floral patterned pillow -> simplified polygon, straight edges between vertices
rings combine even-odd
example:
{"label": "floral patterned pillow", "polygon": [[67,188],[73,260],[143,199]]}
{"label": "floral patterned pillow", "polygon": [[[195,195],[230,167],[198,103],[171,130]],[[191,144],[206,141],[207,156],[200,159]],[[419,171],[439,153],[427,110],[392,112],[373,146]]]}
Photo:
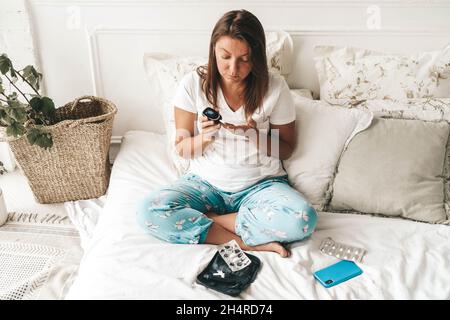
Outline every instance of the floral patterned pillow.
{"label": "floral patterned pillow", "polygon": [[396,55],[381,53],[364,49],[349,47],[319,46],[315,47],[315,64],[319,79],[320,87],[320,99],[330,101],[345,101],[354,104],[361,101],[377,99],[396,101],[404,101],[421,98],[425,99],[450,97],[450,45],[439,51],[425,52],[414,55]]}

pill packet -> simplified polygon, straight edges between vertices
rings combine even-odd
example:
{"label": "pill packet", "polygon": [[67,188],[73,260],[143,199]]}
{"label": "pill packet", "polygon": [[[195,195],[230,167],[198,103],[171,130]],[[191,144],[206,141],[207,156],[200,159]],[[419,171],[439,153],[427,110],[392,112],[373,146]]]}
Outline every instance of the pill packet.
{"label": "pill packet", "polygon": [[344,260],[348,260],[356,262],[361,262],[363,258],[367,251],[362,248],[350,246],[342,243],[336,242],[330,237],[324,239],[321,244],[319,250],[323,253]]}
{"label": "pill packet", "polygon": [[235,240],[232,240],[229,242],[218,246],[218,251],[226,263],[233,272],[241,270],[245,268],[250,265],[251,261],[245,253],[244,253]]}

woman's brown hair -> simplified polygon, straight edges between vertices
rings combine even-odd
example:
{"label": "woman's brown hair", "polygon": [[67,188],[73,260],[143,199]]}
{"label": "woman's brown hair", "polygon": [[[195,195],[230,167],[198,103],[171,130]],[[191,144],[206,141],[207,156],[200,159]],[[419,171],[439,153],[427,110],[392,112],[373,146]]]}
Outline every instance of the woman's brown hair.
{"label": "woman's brown hair", "polygon": [[197,72],[202,80],[202,89],[205,94],[208,101],[218,110],[217,101],[217,94],[220,78],[220,74],[218,70],[215,52],[215,46],[220,37],[226,36],[246,42],[249,48],[249,58],[251,65],[251,71],[245,80],[246,84],[244,99],[244,108],[247,121],[260,105],[262,105],[263,99],[268,90],[269,80],[269,76],[267,64],[265,35],[263,27],[259,20],[251,13],[245,10],[235,10],[225,13],[216,24],[212,32],[210,43],[208,65],[197,67]]}

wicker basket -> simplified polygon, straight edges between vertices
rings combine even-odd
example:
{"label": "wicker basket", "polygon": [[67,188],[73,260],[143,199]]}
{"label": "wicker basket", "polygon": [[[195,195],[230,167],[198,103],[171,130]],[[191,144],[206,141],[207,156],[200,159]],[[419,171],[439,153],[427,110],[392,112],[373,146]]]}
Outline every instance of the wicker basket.
{"label": "wicker basket", "polygon": [[9,144],[17,162],[25,175],[37,201],[41,203],[52,203],[84,199],[95,198],[105,194],[108,186],[110,173],[109,150],[113,120],[117,110],[116,106],[108,100],[92,96],[83,96],[55,110],[55,118],[52,125],[43,128],[52,134],[53,146],[46,150],[38,146],[29,144],[26,137],[10,141]]}

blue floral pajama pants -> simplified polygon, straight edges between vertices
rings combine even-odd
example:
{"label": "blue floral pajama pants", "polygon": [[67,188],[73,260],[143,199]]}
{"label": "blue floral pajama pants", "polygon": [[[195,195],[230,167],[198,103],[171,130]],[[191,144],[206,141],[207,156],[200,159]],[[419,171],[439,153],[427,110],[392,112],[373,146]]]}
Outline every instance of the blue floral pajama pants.
{"label": "blue floral pajama pants", "polygon": [[204,243],[210,226],[213,222],[204,213],[213,212],[220,215],[230,213],[237,212],[235,224],[236,234],[241,237],[245,244],[252,246],[275,241],[283,243],[288,243],[301,240],[311,235],[316,225],[317,217],[315,210],[307,202],[302,195],[289,185],[287,175],[283,176],[266,178],[239,192],[226,192],[216,188],[195,174],[188,173],[170,185],[152,192],[138,204],[137,215],[138,223],[149,233],[157,238],[173,243],[191,244],[198,243]]}

